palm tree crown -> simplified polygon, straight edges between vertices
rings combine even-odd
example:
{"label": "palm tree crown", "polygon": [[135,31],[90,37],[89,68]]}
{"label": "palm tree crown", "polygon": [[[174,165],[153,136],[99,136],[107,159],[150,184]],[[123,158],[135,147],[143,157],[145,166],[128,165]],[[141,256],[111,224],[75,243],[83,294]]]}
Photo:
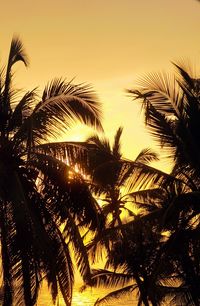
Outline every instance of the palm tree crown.
{"label": "palm tree crown", "polygon": [[179,165],[182,169],[185,167],[192,169],[199,174],[200,168],[199,150],[200,146],[200,92],[199,79],[191,76],[189,72],[180,65],[174,64],[178,72],[178,76],[170,76],[166,74],[155,74],[147,76],[141,83],[140,88],[128,92],[136,99],[142,99],[145,112],[145,119],[150,131],[155,138],[167,152],[170,157],[174,159],[176,166]]}

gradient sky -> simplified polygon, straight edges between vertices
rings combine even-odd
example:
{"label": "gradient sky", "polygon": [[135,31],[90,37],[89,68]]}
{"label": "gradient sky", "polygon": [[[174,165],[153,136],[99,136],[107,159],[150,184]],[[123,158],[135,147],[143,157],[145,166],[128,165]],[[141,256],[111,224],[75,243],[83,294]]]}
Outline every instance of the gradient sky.
{"label": "gradient sky", "polygon": [[[119,125],[125,126],[122,140],[124,156],[134,158],[142,148],[152,146],[152,142],[144,127],[139,104],[126,97],[125,88],[133,88],[137,78],[145,73],[172,69],[169,61],[175,61],[181,58],[189,58],[195,65],[199,66],[200,50],[200,3],[195,0],[142,0],[138,1],[132,0],[25,0],[2,0],[0,12],[1,27],[0,32],[0,54],[1,64],[5,63],[12,35],[17,32],[23,41],[30,58],[30,66],[27,71],[23,66],[16,66],[16,85],[20,88],[30,89],[39,85],[42,89],[51,78],[62,76],[69,80],[76,76],[75,82],[87,82],[93,84],[103,105],[104,113],[104,125],[107,136],[112,137]],[[88,131],[75,127],[65,138],[77,140],[83,139]]]}

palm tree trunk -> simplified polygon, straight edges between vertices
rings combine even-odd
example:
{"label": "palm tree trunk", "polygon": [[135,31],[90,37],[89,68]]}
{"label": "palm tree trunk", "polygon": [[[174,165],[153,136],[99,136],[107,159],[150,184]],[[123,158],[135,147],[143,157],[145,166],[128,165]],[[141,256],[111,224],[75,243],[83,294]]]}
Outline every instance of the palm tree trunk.
{"label": "palm tree trunk", "polygon": [[1,236],[1,247],[2,259],[3,279],[4,288],[3,291],[4,296],[3,297],[3,302],[2,306],[11,306],[12,304],[12,299],[11,278],[9,266],[10,266],[10,260],[7,242],[8,244],[7,238],[6,219],[7,221],[6,210],[6,202],[1,202],[1,216],[0,220]]}
{"label": "palm tree trunk", "polygon": [[150,306],[149,302],[148,301],[148,297],[146,291],[142,282],[140,279],[138,274],[136,272],[134,276],[134,277],[138,286],[141,296],[142,301],[144,304],[144,306]]}
{"label": "palm tree trunk", "polygon": [[30,280],[31,279],[29,271],[29,262],[28,257],[25,250],[22,250],[21,256],[22,258],[22,266],[23,276],[24,286],[23,284],[24,290],[24,295],[25,305],[28,306],[34,306],[34,303],[32,299],[31,289],[31,285]]}

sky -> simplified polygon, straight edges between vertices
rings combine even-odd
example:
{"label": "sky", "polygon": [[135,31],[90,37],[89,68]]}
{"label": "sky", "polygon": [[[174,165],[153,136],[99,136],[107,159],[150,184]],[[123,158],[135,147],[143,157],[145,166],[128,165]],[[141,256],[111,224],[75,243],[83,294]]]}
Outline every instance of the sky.
{"label": "sky", "polygon": [[[173,70],[171,62],[181,59],[190,59],[193,64],[198,66],[200,55],[200,3],[196,0],[142,0],[138,1],[132,0],[49,0],[12,0],[6,1],[2,0],[0,14],[1,27],[0,32],[0,63],[4,64],[7,58],[10,42],[13,34],[18,34],[22,40],[30,59],[30,66],[27,70],[21,65],[16,66],[15,84],[19,88],[30,89],[39,86],[42,90],[47,82],[56,77],[62,77],[68,80],[75,78],[74,83],[80,83],[85,82],[93,85],[103,106],[104,118],[103,123],[106,135],[111,139],[120,125],[124,127],[122,139],[124,156],[134,159],[142,148],[149,147],[156,148],[143,124],[143,117],[140,104],[131,100],[124,89],[135,87],[138,78],[149,72]],[[84,140],[92,131],[76,126],[64,136],[62,140]],[[169,167],[166,161],[157,165],[165,170]]]}

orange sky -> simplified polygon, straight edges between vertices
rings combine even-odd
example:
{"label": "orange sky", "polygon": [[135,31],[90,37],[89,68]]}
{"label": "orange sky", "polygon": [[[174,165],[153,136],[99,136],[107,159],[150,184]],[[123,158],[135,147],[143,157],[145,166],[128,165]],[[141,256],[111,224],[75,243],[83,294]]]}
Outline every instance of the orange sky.
{"label": "orange sky", "polygon": [[[144,130],[138,104],[125,96],[124,89],[134,87],[136,78],[144,73],[160,70],[168,70],[170,66],[170,61],[182,58],[189,58],[195,63],[199,64],[200,52],[200,3],[195,0],[142,0],[138,1],[132,0],[19,0],[5,0],[1,2],[0,18],[1,22],[0,35],[0,53],[1,63],[5,63],[10,41],[13,33],[19,34],[23,41],[30,58],[30,66],[28,71],[22,66],[17,66],[16,84],[20,88],[30,89],[39,85],[42,87],[54,77],[61,76],[65,77],[69,80],[76,76],[77,82],[87,82],[92,83],[104,105],[104,125],[107,136],[112,137],[119,125],[124,126],[123,145],[124,155],[133,159],[142,148],[152,146],[150,138]],[[76,139],[84,138],[85,133],[80,134],[80,127],[72,129],[67,138]]]}

